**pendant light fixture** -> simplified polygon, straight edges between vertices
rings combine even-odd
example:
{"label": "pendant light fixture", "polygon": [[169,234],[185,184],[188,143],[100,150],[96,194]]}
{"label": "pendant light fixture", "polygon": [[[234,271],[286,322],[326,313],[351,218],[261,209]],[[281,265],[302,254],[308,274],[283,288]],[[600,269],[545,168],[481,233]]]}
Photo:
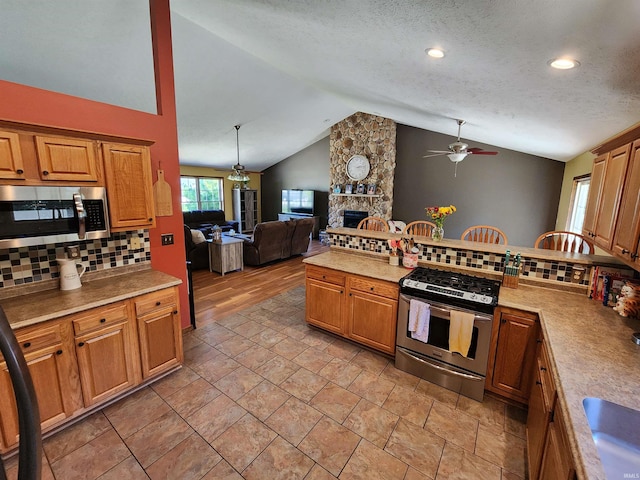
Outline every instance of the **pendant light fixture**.
{"label": "pendant light fixture", "polygon": [[245,167],[242,165],[240,165],[239,156],[239,133],[240,125],[235,125],[236,133],[237,155],[237,163],[232,168],[234,172],[227,177],[230,181],[238,182],[246,182],[250,180],[250,177],[246,174],[244,172]]}

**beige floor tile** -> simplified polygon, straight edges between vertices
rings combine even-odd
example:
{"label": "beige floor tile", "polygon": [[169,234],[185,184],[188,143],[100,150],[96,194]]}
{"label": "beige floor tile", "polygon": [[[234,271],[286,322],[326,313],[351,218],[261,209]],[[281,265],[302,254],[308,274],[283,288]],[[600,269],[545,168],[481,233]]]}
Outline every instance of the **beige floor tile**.
{"label": "beige floor tile", "polygon": [[304,368],[301,368],[279,385],[282,388],[293,395],[304,401],[309,401],[328,383],[326,379]]}
{"label": "beige floor tile", "polygon": [[318,422],[322,418],[323,414],[317,410],[294,397],[291,397],[264,422],[290,443],[296,447]]}
{"label": "beige floor tile", "polygon": [[248,317],[241,314],[237,313],[230,315],[221,319],[216,320],[216,323],[220,325],[229,329],[232,329],[241,324],[250,321]]}
{"label": "beige floor tile", "polygon": [[429,477],[420,472],[412,467],[409,467],[404,479],[405,480],[433,480]]}
{"label": "beige floor tile", "polygon": [[478,419],[444,404],[434,401],[424,428],[430,431],[452,443],[470,452],[474,452],[477,432],[479,423]]}
{"label": "beige floor tile", "polygon": [[249,320],[249,321],[235,327],[232,330],[236,333],[248,339],[253,336],[260,333],[267,327],[253,320]]}
{"label": "beige floor tile", "polygon": [[406,464],[366,440],[362,440],[347,463],[339,477],[340,480],[400,480],[404,479],[408,468]]}
{"label": "beige floor tile", "polygon": [[272,351],[290,360],[291,360],[309,347],[298,340],[292,338],[286,337],[285,339],[271,347]]}
{"label": "beige floor tile", "polygon": [[220,453],[226,461],[238,471],[243,471],[273,440],[278,435],[250,414],[245,415],[210,444]]}
{"label": "beige floor tile", "polygon": [[361,368],[342,359],[338,358],[333,358],[329,363],[318,372],[322,376],[336,384],[346,389],[358,376],[362,372]]}
{"label": "beige floor tile", "polygon": [[276,331],[281,332],[290,325],[289,322],[285,322],[282,318],[272,312],[262,308],[260,308],[259,311],[252,314],[253,319],[257,321],[266,327]]}
{"label": "beige floor tile", "polygon": [[426,430],[402,419],[400,419],[387,444],[384,450],[388,452],[414,468],[424,474],[434,478],[438,467],[444,446],[445,440]]}
{"label": "beige floor tile", "polygon": [[399,418],[398,415],[392,413],[363,398],[348,416],[343,425],[375,445],[380,448],[384,448],[385,445],[396,425]]}
{"label": "beige floor tile", "polygon": [[420,378],[408,373],[398,369],[390,362],[381,373],[380,376],[396,384],[404,387],[410,389],[415,389],[419,382]]}
{"label": "beige floor tile", "polygon": [[201,343],[189,349],[184,351],[184,362],[186,366],[193,368],[220,355],[220,351],[208,344],[200,340]]}
{"label": "beige floor tile", "polygon": [[216,346],[216,348],[230,357],[234,357],[250,348],[254,347],[256,344],[248,339],[241,336],[236,337],[223,342]]}
{"label": "beige floor tile", "polygon": [[279,388],[268,381],[264,380],[259,384],[240,398],[237,403],[251,413],[262,422],[290,398],[290,394]]}
{"label": "beige floor tile", "polygon": [[381,373],[389,363],[389,360],[381,355],[376,354],[366,350],[360,350],[350,361],[361,368],[377,375]]}
{"label": "beige floor tile", "polygon": [[288,337],[285,335],[269,327],[265,327],[265,329],[254,336],[250,337],[250,341],[251,340],[265,348],[270,348],[284,339]]}
{"label": "beige floor tile", "polygon": [[191,383],[199,379],[201,377],[189,367],[183,366],[182,368],[163,378],[153,383],[151,387],[158,395],[164,399],[173,394],[181,390]]}
{"label": "beige floor tile", "polygon": [[181,417],[186,418],[194,413],[222,393],[203,378],[199,379],[187,385],[175,393],[165,398],[165,400]]}
{"label": "beige floor tile", "polygon": [[257,373],[278,386],[280,384],[294,373],[301,368],[299,365],[277,354],[275,357],[260,367],[254,370]]}
{"label": "beige floor tile", "polygon": [[234,400],[238,400],[242,396],[263,381],[263,377],[242,366],[235,370],[214,383],[214,386]]}
{"label": "beige floor tile", "polygon": [[312,372],[317,373],[330,362],[333,358],[332,356],[322,351],[313,348],[309,348],[292,359],[294,362]]}
{"label": "beige floor tile", "polygon": [[505,412],[506,404],[490,396],[485,395],[483,401],[479,402],[462,395],[460,395],[456,408],[477,418],[483,425],[494,428],[499,432],[504,431],[505,419]]}
{"label": "beige floor tile", "polygon": [[203,480],[243,480],[242,476],[237,472],[224,460],[223,460],[215,466],[210,472],[201,479]]}
{"label": "beige floor tile", "polygon": [[436,480],[448,480],[464,478],[490,480],[501,480],[501,469],[497,466],[483,459],[469,451],[447,442],[445,447],[437,474]]}
{"label": "beige floor tile", "polygon": [[360,397],[339,386],[332,383],[329,383],[313,397],[309,403],[313,407],[321,411],[339,423],[343,422],[358,403],[360,399]]}
{"label": "beige floor tile", "polygon": [[524,480],[524,478],[507,471],[508,470],[502,469],[502,479],[500,480]]}
{"label": "beige floor tile", "polygon": [[425,380],[420,380],[414,391],[418,392],[440,402],[455,408],[458,402],[459,394],[440,386]]}
{"label": "beige floor tile", "polygon": [[104,474],[97,478],[97,480],[148,480],[149,477],[143,468],[137,461],[134,456],[131,455]]}
{"label": "beige floor tile", "polygon": [[220,354],[219,356],[201,364],[193,367],[194,371],[211,383],[214,383],[223,377],[241,366],[240,364],[231,358],[224,354]]}
{"label": "beige floor tile", "polygon": [[171,407],[159,396],[151,389],[147,387],[127,397],[104,409],[103,412],[121,437],[126,438],[138,431],[153,421],[171,411]]}
{"label": "beige floor tile", "polygon": [[257,345],[243,352],[236,356],[234,359],[247,368],[254,370],[265,364],[270,360],[276,357],[277,354],[259,345]]}
{"label": "beige floor tile", "polygon": [[54,474],[57,479],[72,480],[83,480],[96,478],[108,471],[130,456],[130,452],[124,443],[114,430],[109,430],[78,449],[63,457],[57,461],[51,463],[51,468]]}
{"label": "beige floor tile", "polygon": [[[7,480],[18,480],[19,459],[18,455],[14,455],[8,459],[4,460],[4,471],[6,475]],[[37,480],[55,480],[53,473],[45,455],[43,453],[41,461],[41,479]]]}
{"label": "beige floor tile", "polygon": [[422,427],[424,425],[430,410],[433,403],[432,399],[427,397],[412,390],[396,385],[382,406],[387,410],[396,414],[408,421]]}
{"label": "beige floor tile", "polygon": [[125,439],[125,442],[140,464],[146,468],[192,434],[193,430],[190,425],[174,412],[172,411],[150,423],[129,437]]}
{"label": "beige floor tile", "polygon": [[304,337],[300,339],[305,344],[318,350],[325,350],[329,346],[335,341],[335,337],[332,336],[317,330],[310,330]]}
{"label": "beige floor tile", "polygon": [[353,392],[380,406],[383,405],[394,388],[395,384],[387,380],[383,379],[378,375],[367,370],[363,370],[347,389]]}
{"label": "beige floor tile", "polygon": [[505,431],[521,438],[526,438],[526,432],[527,410],[518,406],[507,405],[505,413]]}
{"label": "beige floor tile", "polygon": [[297,340],[301,341],[311,330],[306,324],[296,324],[289,326],[282,330],[282,333]]}
{"label": "beige floor tile", "polygon": [[49,438],[43,441],[43,448],[50,462],[54,462],[74,451],[101,435],[107,431],[112,430],[113,427],[102,412],[97,412],[75,424],[68,427]]}
{"label": "beige floor tile", "polygon": [[184,352],[193,348],[194,347],[203,343],[203,341],[195,335],[193,330],[183,333],[183,348]]}
{"label": "beige floor tile", "polygon": [[246,411],[225,395],[220,395],[185,420],[208,442],[210,443],[238,420],[246,414]]}
{"label": "beige floor tile", "polygon": [[335,480],[337,477],[334,476],[318,464],[316,463],[313,467],[309,473],[305,478],[305,480]]}
{"label": "beige floor tile", "polygon": [[216,465],[223,459],[214,449],[197,434],[193,433],[152,464],[146,470],[151,480],[168,480],[172,479],[189,480],[199,480]]}
{"label": "beige floor tile", "polygon": [[480,424],[479,426],[475,454],[521,477],[525,476],[526,453],[525,440],[521,438],[505,432],[498,433],[493,429]]}
{"label": "beige floor tile", "polygon": [[230,329],[217,324],[213,324],[197,329],[193,334],[211,346],[215,346],[228,340],[235,338],[237,338],[238,334]]}
{"label": "beige floor tile", "polygon": [[342,340],[336,340],[328,346],[324,349],[328,354],[346,361],[351,361],[362,349],[357,346]]}
{"label": "beige floor tile", "polygon": [[261,480],[265,479],[274,480],[303,480],[313,466],[315,462],[301,452],[281,437],[277,437],[241,474],[247,480]]}
{"label": "beige floor tile", "polygon": [[360,441],[360,437],[346,428],[325,416],[315,426],[298,446],[301,451],[310,457],[336,477],[341,471]]}

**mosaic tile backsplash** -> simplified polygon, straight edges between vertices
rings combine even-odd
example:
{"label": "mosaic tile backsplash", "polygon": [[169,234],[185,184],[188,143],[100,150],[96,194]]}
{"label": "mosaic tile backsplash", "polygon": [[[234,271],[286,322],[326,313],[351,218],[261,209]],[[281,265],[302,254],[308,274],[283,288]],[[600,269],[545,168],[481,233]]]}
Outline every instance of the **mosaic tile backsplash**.
{"label": "mosaic tile backsplash", "polygon": [[[138,230],[112,234],[110,238],[85,241],[80,241],[73,244],[80,246],[80,258],[76,261],[86,266],[86,272],[93,272],[151,261],[150,243],[148,230]],[[0,250],[0,288],[22,285],[59,278],[59,267],[55,257],[65,255],[65,244],[54,244],[6,249]],[[141,249],[129,249],[130,239],[133,235],[141,239]]]}
{"label": "mosaic tile backsplash", "polygon": [[[492,273],[503,273],[505,259],[504,255],[438,246],[416,244],[420,250],[417,260],[436,262],[453,266],[482,270]],[[575,267],[584,270],[584,265],[575,265],[570,262],[562,262],[522,257],[521,277],[533,278],[565,283],[572,283],[572,274]],[[349,250],[357,250],[387,255],[391,252],[386,240],[373,239],[350,235],[329,233],[330,245]],[[589,285],[589,273],[587,269],[579,283],[585,286]]]}

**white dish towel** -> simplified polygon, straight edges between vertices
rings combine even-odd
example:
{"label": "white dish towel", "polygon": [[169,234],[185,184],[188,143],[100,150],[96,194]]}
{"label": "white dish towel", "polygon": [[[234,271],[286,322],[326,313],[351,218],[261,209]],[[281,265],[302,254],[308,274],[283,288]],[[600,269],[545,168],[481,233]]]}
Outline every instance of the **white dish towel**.
{"label": "white dish towel", "polygon": [[422,342],[427,343],[429,334],[430,314],[430,305],[416,299],[410,299],[409,322],[408,329],[411,333],[411,337]]}

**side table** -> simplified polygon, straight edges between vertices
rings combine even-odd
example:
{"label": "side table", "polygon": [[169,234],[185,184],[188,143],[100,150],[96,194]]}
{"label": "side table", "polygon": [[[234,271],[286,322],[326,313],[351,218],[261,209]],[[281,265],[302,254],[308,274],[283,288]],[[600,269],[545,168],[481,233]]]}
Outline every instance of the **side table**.
{"label": "side table", "polygon": [[226,272],[236,270],[243,270],[243,240],[238,238],[234,238],[230,236],[223,235],[220,241],[207,240],[209,244],[209,259],[210,271],[220,273],[223,277]]}

